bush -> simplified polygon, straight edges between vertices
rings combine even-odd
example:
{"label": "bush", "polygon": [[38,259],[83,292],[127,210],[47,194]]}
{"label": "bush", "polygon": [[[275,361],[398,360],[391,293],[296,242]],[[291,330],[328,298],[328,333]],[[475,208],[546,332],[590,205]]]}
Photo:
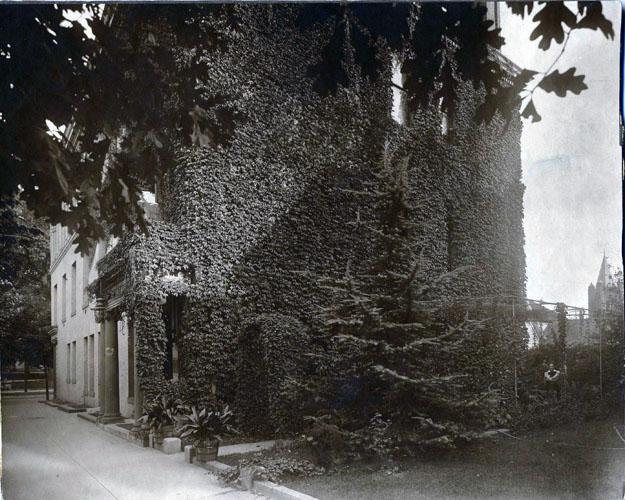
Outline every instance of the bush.
{"label": "bush", "polygon": [[325,470],[308,460],[299,457],[269,456],[261,455],[244,459],[227,471],[220,473],[220,479],[229,484],[235,484],[239,482],[242,475],[246,473],[253,475],[254,479],[261,480],[267,480],[276,482],[286,477],[307,477],[324,474]]}
{"label": "bush", "polygon": [[532,396],[529,403],[512,411],[512,426],[515,430],[522,431],[543,428],[552,428],[566,425],[607,418],[615,412],[618,406],[617,402],[613,399],[601,398],[597,392],[587,388],[584,388],[568,395],[557,402],[549,401],[547,397],[541,393]]}

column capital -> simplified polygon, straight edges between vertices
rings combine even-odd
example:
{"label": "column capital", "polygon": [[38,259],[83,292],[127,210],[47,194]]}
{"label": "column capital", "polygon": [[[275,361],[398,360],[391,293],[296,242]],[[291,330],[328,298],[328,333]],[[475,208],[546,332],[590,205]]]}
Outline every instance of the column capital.
{"label": "column capital", "polygon": [[121,312],[119,308],[113,308],[115,309],[107,310],[104,318],[108,321],[119,321],[121,318]]}
{"label": "column capital", "polygon": [[95,304],[92,308],[93,312],[94,310],[95,321],[100,324],[104,322],[105,318],[106,306],[106,299],[101,297],[97,297]]}

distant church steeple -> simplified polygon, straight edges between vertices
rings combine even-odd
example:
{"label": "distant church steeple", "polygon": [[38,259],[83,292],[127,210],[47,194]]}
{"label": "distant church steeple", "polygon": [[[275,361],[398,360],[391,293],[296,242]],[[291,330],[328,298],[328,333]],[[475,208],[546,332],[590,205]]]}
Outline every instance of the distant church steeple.
{"label": "distant church steeple", "polygon": [[597,278],[595,285],[591,283],[588,288],[588,308],[591,315],[594,311],[605,310],[606,307],[609,289],[615,285],[611,270],[610,264],[604,250],[599,272]]}

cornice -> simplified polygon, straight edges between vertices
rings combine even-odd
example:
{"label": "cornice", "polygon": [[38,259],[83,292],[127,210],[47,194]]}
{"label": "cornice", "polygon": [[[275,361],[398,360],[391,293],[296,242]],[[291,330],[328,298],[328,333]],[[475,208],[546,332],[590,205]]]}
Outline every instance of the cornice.
{"label": "cornice", "polygon": [[75,233],[68,237],[65,242],[54,261],[51,263],[49,272],[52,274],[58,265],[67,253],[69,249],[73,244],[76,238],[76,234]]}

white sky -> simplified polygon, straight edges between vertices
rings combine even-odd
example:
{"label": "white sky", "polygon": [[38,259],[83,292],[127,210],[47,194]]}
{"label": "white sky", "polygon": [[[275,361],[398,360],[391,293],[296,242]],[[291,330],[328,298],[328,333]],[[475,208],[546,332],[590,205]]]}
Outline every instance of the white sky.
{"label": "white sky", "polygon": [[[534,100],[543,120],[537,123],[524,122],[522,141],[523,180],[527,188],[524,201],[527,268],[527,295],[531,298],[565,302],[571,305],[587,307],[587,286],[596,280],[604,250],[613,265],[622,268],[621,249],[622,209],[621,204],[621,168],[618,117],[620,2],[603,2],[604,12],[612,22],[615,33],[615,40],[607,40],[600,31],[580,30],[574,31],[564,54],[556,67],[562,72],[574,65],[584,75],[588,88],[579,95],[568,94],[564,99],[538,90]],[[504,6],[501,19],[505,39],[504,54],[520,66],[540,71],[547,70],[560,49],[552,47],[547,53],[540,50],[535,42],[528,41],[533,24],[527,17],[523,20],[513,15]],[[576,2],[570,2],[570,8],[576,12]]]}

